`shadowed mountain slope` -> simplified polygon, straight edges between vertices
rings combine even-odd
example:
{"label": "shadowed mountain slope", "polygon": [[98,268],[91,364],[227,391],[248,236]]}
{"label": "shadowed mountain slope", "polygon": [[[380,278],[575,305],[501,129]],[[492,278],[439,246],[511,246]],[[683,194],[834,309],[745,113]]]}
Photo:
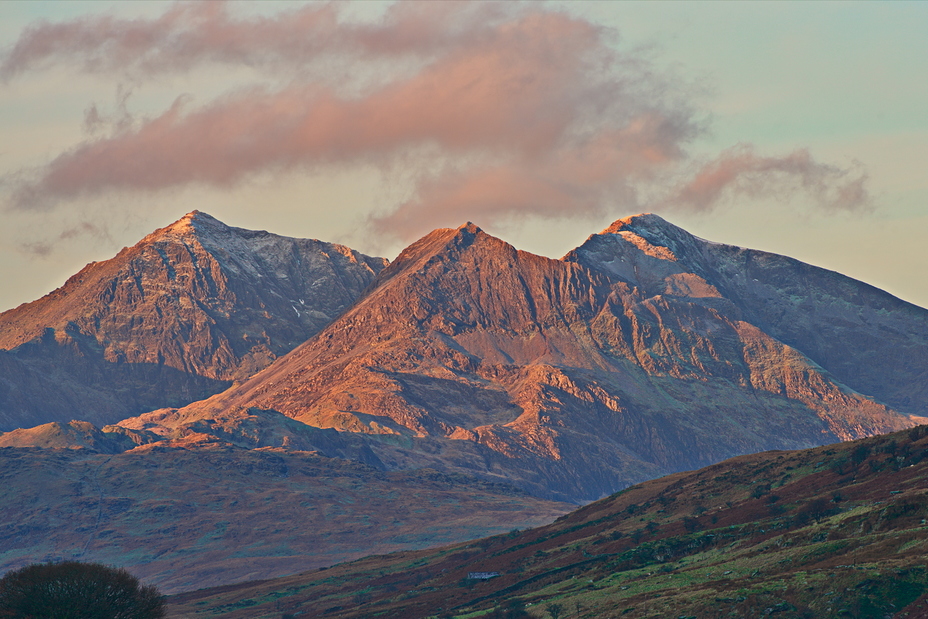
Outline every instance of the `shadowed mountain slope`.
{"label": "shadowed mountain slope", "polygon": [[652,295],[672,298],[728,299],[744,319],[778,340],[800,351],[843,383],[904,413],[928,417],[928,311],[865,283],[782,255],[705,241],[651,214],[620,220],[567,255],[564,260],[574,261],[632,284]]}
{"label": "shadowed mountain slope", "polygon": [[[906,410],[897,411],[845,384],[798,348],[788,345],[750,321],[743,299],[732,300],[668,249],[622,231],[636,221],[655,232],[680,230],[653,216],[641,216],[615,225],[560,261],[522,252],[471,225],[435,231],[409,247],[381,274],[365,297],[312,339],[249,380],[213,397],[167,413],[153,413],[121,424],[166,435],[215,417],[257,410],[274,411],[313,426],[369,435],[369,446],[389,469],[427,466],[509,480],[538,495],[576,501],[595,499],[626,485],[664,473],[698,467],[735,455],[767,449],[798,448],[892,431],[914,425]],[[911,305],[898,321],[909,333],[928,334],[928,313]],[[847,279],[866,293],[890,296]],[[696,248],[710,244],[688,237]]]}
{"label": "shadowed mountain slope", "polygon": [[[276,619],[283,614],[336,618],[533,618],[566,617],[582,619],[694,617],[709,619],[774,616],[789,619],[828,617],[922,618],[928,608],[928,574],[923,561],[928,538],[928,497],[923,483],[928,470],[928,429],[924,426],[903,432],[802,451],[762,453],[735,458],[694,472],[679,473],[637,485],[566,515],[550,525],[434,550],[375,556],[319,571],[273,580],[180,594],[169,599],[169,617]],[[472,572],[496,572],[498,576],[484,580],[467,577]]]}
{"label": "shadowed mountain slope", "polygon": [[104,262],[91,263],[49,295],[0,314],[0,430],[78,417],[102,424],[161,406],[176,406],[208,396],[258,371],[317,332],[357,299],[387,261],[365,256],[344,246],[230,227],[196,210]]}
{"label": "shadowed mountain slope", "polygon": [[[94,561],[122,566],[167,593],[277,576],[398,549],[419,549],[550,522],[572,506],[531,497],[511,486],[424,470],[388,473],[358,462],[302,451],[263,449],[247,450],[216,442],[189,444],[171,441],[145,445],[122,453],[94,453],[109,448],[99,436],[92,447],[64,449],[0,448],[0,475],[5,490],[0,495],[0,513],[16,516],[0,521],[0,572],[34,562],[66,560]],[[60,428],[46,428],[47,436]],[[336,432],[315,430],[322,435]]]}

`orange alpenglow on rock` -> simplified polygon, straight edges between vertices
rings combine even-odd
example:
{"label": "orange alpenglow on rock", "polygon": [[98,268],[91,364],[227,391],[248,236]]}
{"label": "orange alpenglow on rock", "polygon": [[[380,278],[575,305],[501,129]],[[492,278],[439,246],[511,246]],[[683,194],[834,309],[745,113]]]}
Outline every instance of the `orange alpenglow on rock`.
{"label": "orange alpenglow on rock", "polygon": [[[558,261],[520,251],[471,224],[433,231],[403,251],[357,303],[310,340],[253,377],[208,400],[193,403],[164,418],[146,415],[123,425],[168,434],[212,418],[225,427],[272,412],[307,425],[362,437],[387,468],[427,466],[509,480],[541,496],[576,501],[592,500],[631,483],[673,471],[691,469],[741,453],[812,446],[910,427],[928,410],[928,387],[917,381],[884,381],[886,375],[915,377],[928,367],[928,312],[854,280],[780,256],[703,241],[651,214],[622,219]],[[883,336],[888,327],[903,335],[897,339]]]}

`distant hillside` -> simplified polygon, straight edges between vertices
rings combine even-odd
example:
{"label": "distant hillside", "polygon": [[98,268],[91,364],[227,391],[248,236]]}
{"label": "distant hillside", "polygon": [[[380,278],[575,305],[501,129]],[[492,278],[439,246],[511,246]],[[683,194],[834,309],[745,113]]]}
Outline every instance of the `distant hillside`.
{"label": "distant hillside", "polygon": [[[846,617],[923,618],[928,612],[928,572],[923,560],[928,547],[928,426],[907,431],[802,451],[769,452],[739,457],[693,472],[672,475],[638,485],[573,512],[544,527],[505,534],[438,550],[375,556],[331,568],[275,580],[181,594],[170,598],[170,617],[278,618],[282,615],[342,618],[476,617],[685,618],[776,617],[784,619]],[[499,576],[485,580],[467,578],[470,572],[499,572]]]}
{"label": "distant hillside", "polygon": [[[161,442],[122,453],[94,453],[89,447],[65,449],[0,447],[0,514],[0,573],[33,562],[77,559],[119,565],[168,593],[288,574],[357,558],[369,554],[430,547],[551,521],[573,506],[533,498],[512,487],[428,470],[389,473],[357,462],[307,452],[266,449],[248,450],[215,443],[188,445]],[[125,436],[71,425],[49,424],[36,438],[52,445],[64,434],[79,434],[97,449],[108,449]]]}

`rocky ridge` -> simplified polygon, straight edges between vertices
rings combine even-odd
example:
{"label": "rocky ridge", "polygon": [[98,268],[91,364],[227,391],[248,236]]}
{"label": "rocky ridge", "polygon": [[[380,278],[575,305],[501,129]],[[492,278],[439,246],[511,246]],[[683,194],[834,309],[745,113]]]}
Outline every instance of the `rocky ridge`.
{"label": "rocky ridge", "polygon": [[[830,361],[838,358],[843,366],[867,364],[874,353],[853,349],[853,339],[866,336],[865,324],[884,314],[904,348],[928,337],[928,312],[854,280],[788,259],[702,241],[652,214],[619,221],[558,261],[519,251],[472,225],[434,231],[405,250],[378,278],[364,298],[313,338],[250,379],[207,400],[122,422],[125,427],[177,436],[216,417],[273,411],[311,426],[366,436],[371,450],[388,469],[427,466],[509,480],[538,495],[585,502],[635,482],[669,472],[696,468],[734,455],[770,449],[801,448],[897,430],[917,424],[926,402],[918,398],[897,410],[831,373]],[[794,347],[765,331],[761,317],[785,333],[821,330],[850,334],[850,349],[834,338],[819,338],[807,355],[800,341]],[[806,298],[794,299],[794,288],[776,288],[784,269],[801,272]],[[928,362],[916,354],[906,371],[913,377],[926,370]],[[786,308],[771,318],[753,305]],[[885,351],[892,347],[893,337],[877,327]],[[900,392],[883,391],[879,395],[903,403]],[[812,307],[801,325],[795,325],[803,307]],[[832,320],[841,308],[849,318],[843,322]]]}

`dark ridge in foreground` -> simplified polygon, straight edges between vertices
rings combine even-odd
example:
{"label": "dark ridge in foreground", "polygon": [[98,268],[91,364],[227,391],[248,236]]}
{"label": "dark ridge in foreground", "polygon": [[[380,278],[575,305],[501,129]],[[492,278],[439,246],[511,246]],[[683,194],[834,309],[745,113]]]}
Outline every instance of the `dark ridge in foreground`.
{"label": "dark ridge in foreground", "polygon": [[[570,513],[549,525],[435,550],[377,556],[285,578],[188,593],[170,598],[169,617],[278,618],[282,615],[335,618],[561,617],[600,618],[714,618],[775,616],[784,619],[831,617],[924,617],[928,602],[928,574],[923,559],[928,546],[928,494],[923,483],[928,472],[928,427],[922,426],[904,432],[800,451],[763,453],[739,457],[693,472],[681,473],[643,483]],[[468,578],[469,572],[499,572],[487,580]]]}

